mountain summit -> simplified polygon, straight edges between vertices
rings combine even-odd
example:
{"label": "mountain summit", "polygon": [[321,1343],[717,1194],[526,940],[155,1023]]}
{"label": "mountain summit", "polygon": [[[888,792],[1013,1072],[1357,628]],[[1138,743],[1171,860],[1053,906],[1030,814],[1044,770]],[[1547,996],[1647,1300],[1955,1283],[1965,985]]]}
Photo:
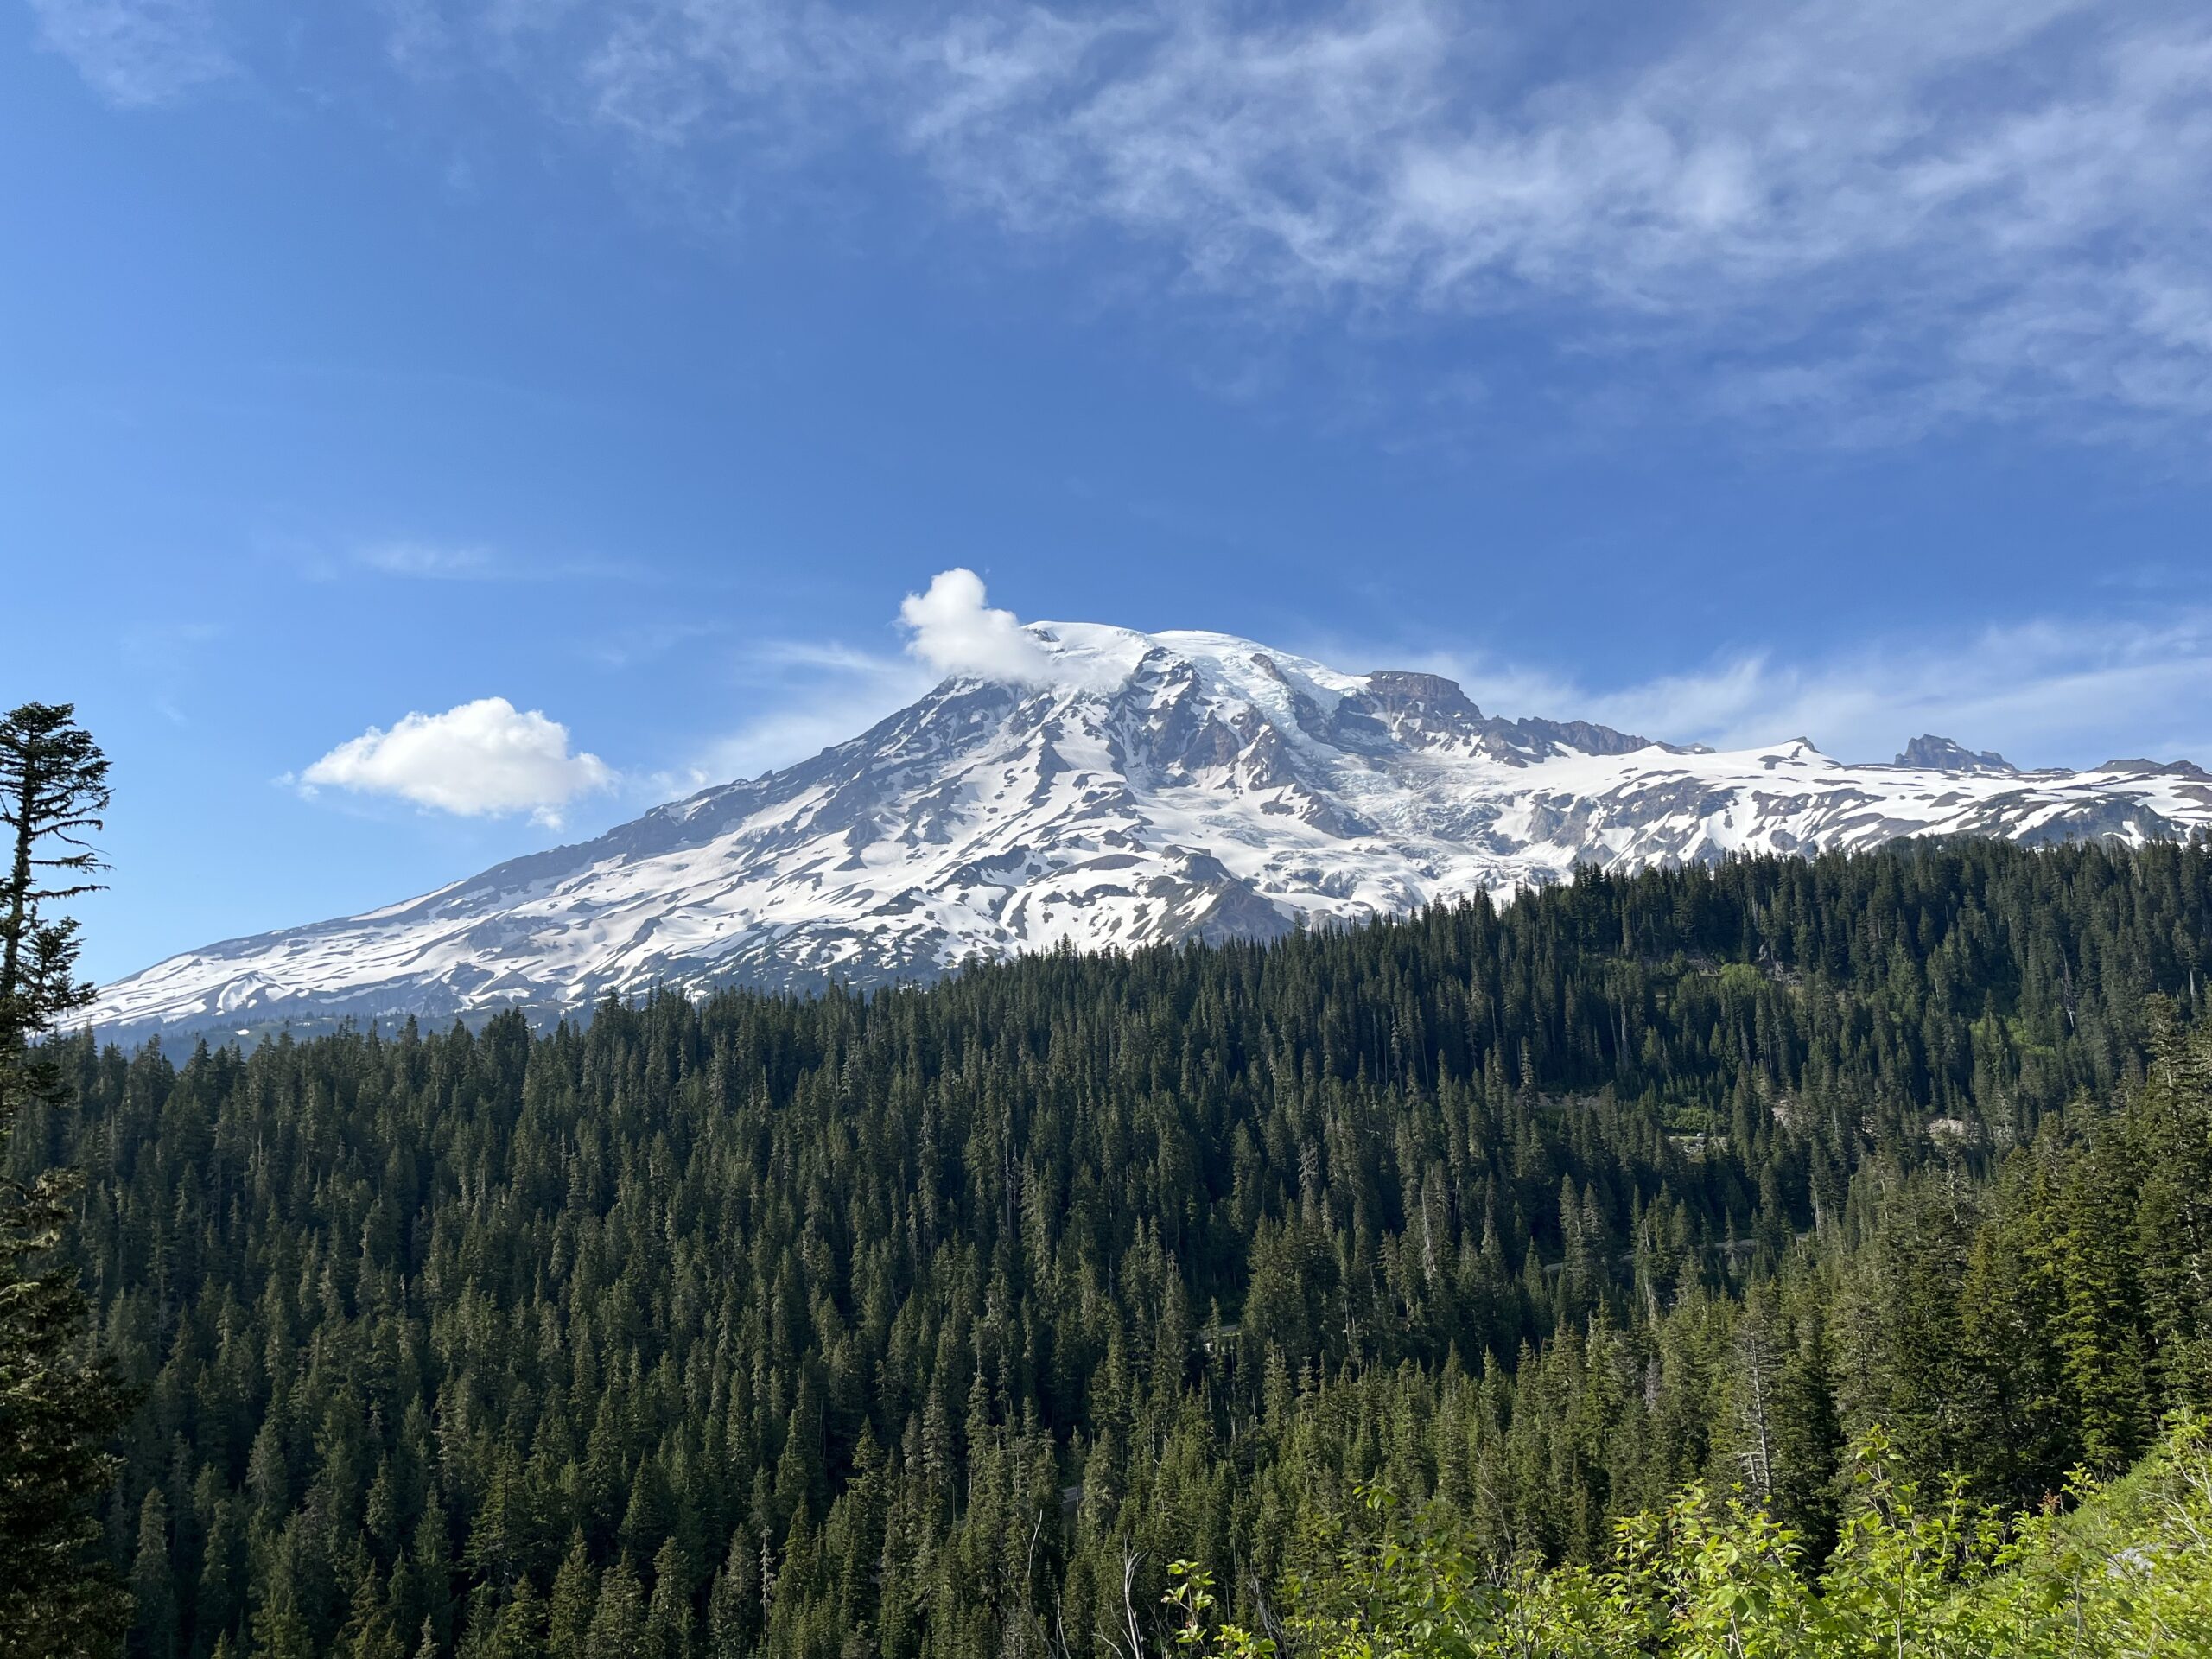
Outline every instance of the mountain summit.
{"label": "mountain summit", "polygon": [[91,1017],[102,1028],[130,1032],[404,1014],[445,1017],[513,1004],[550,1011],[659,984],[791,986],[936,975],[969,958],[1047,949],[1274,937],[1307,920],[1367,918],[1443,899],[1558,880],[1585,862],[1619,870],[1759,852],[1863,849],[1903,835],[1979,833],[2034,842],[2102,836],[2140,842],[2212,823],[2212,781],[2190,769],[2014,773],[1985,755],[1971,771],[1923,739],[1920,766],[1847,766],[1802,741],[1725,753],[1678,747],[1586,722],[1496,717],[1439,675],[1388,671],[1353,675],[1224,634],[1039,623],[1027,627],[1019,682],[957,675],[869,730],[798,766],[664,805],[592,841],[519,858],[417,899],[353,917],[219,944],[175,957],[105,988]]}
{"label": "mountain summit", "polygon": [[1991,773],[2015,776],[2019,771],[1996,751],[1971,752],[1949,738],[1924,734],[1910,741],[1892,763],[1899,766],[1955,773]]}

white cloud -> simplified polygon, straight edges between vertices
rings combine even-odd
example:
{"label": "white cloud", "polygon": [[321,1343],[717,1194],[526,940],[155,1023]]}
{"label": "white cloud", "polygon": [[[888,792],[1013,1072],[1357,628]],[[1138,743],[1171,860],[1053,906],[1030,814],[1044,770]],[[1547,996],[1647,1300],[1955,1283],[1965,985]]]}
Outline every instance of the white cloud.
{"label": "white cloud", "polygon": [[464,703],[439,715],[409,714],[388,731],[375,728],[338,746],[301,772],[298,782],[310,791],[320,785],[398,798],[425,807],[466,816],[527,811],[550,825],[558,826],[561,810],[573,798],[611,785],[614,772],[594,754],[570,752],[568,728],[538,711],[518,711],[506,698],[493,696]]}
{"label": "white cloud", "polygon": [[1043,60],[1019,92],[955,121],[973,77],[949,60],[908,133],[952,190],[1027,233],[1101,222],[1172,254],[1188,282],[1249,301],[1414,313],[1533,315],[1608,357],[1681,354],[1756,416],[1778,368],[1837,390],[1847,407],[1794,410],[1851,435],[1881,441],[1967,416],[2018,416],[2056,404],[2197,421],[2212,413],[2212,352],[2199,272],[2212,243],[2197,204],[2212,188],[2212,27],[2200,11],[2148,5],[2120,18],[2075,0],[1954,0],[1942,7],[1844,0],[1688,11],[1668,37],[1634,29],[1614,50],[1580,41],[1559,73],[1527,73],[1545,43],[1532,24],[1510,35],[1429,0],[1372,0],[1299,23],[1251,25],[1212,5],[1165,12],[1138,49],[1110,59]]}
{"label": "white cloud", "polygon": [[474,545],[446,545],[411,541],[395,541],[372,544],[360,550],[356,557],[361,567],[378,574],[412,579],[473,581],[493,579],[500,571],[499,563],[489,550]]}
{"label": "white cloud", "polygon": [[392,67],[404,74],[418,75],[431,72],[448,57],[453,38],[436,0],[378,0],[386,27],[385,52]]}
{"label": "white cloud", "polygon": [[798,764],[861,733],[924,696],[939,678],[963,675],[1032,684],[1068,677],[1063,665],[1021,627],[1011,612],[988,607],[983,582],[971,571],[957,568],[937,575],[924,593],[906,595],[899,620],[908,637],[903,655],[869,651],[837,640],[767,639],[751,644],[734,666],[749,704],[762,710],[741,725],[706,742],[685,765],[643,781],[657,795],[672,795]]}
{"label": "white cloud", "polygon": [[[2085,766],[2124,753],[2212,761],[2212,610],[2183,607],[2157,623],[2113,617],[2034,621],[1999,629],[1872,640],[1846,651],[1786,662],[1772,649],[1737,652],[1692,669],[1608,684],[1487,652],[1327,635],[1269,642],[1342,670],[1414,669],[1449,676],[1490,714],[1592,720],[1661,741],[1739,749],[1805,735],[1840,760],[1886,760],[1924,731],[2002,752],[2020,766]],[[973,572],[945,571],[901,608],[917,653],[912,658],[861,650],[838,641],[767,640],[752,646],[736,666],[756,716],[704,745],[683,767],[631,782],[663,798],[798,763],[861,732],[926,693],[935,676],[986,671],[977,661],[1043,674],[1018,643],[1030,640],[1006,611],[992,611]]]}
{"label": "white cloud", "polygon": [[[398,539],[370,543],[357,550],[352,560],[358,568],[382,575],[423,581],[512,582],[636,579],[641,573],[633,567],[618,562],[586,558],[512,556],[479,544]],[[336,570],[324,564],[320,574],[334,575]]]}
{"label": "white cloud", "polygon": [[696,618],[678,620],[665,619],[622,626],[582,647],[582,654],[588,659],[607,670],[622,671],[657,661],[687,646],[693,646],[728,632],[729,625],[720,619]]}
{"label": "white cloud", "polygon": [[1746,9],[1714,1],[1624,18],[1593,35],[1577,8],[1478,10],[1435,0],[1352,0],[1301,11],[1213,3],[1052,8],[982,3],[858,15],[798,0],[715,9],[688,0],[628,0],[573,10],[568,33],[537,28],[543,84],[585,86],[590,117],[705,180],[709,201],[761,188],[765,156],[788,165],[864,145],[909,157],[955,206],[1022,238],[1079,245],[1095,274],[1104,245],[1126,291],[1209,293],[1270,324],[1291,315],[1405,327],[1491,315],[1531,320],[1566,366],[1599,362],[1694,374],[1707,413],[1860,444],[1895,442],[1960,421],[2058,418],[2074,435],[2111,436],[2212,417],[2212,300],[2200,275],[2212,257],[2212,17],[2180,0],[2152,0],[2117,11],[2088,0],[1809,0]]}
{"label": "white cloud", "polygon": [[211,7],[201,0],[31,0],[42,45],[67,58],[95,91],[118,107],[142,107],[165,104],[234,73],[235,67],[219,38]]}
{"label": "white cloud", "polygon": [[956,568],[936,575],[925,593],[907,594],[899,609],[900,624],[909,631],[908,652],[940,675],[969,677],[1020,683],[1041,683],[1056,677],[1052,655],[1023,629],[1012,612],[987,607],[985,585],[971,569]]}
{"label": "white cloud", "polygon": [[846,688],[825,701],[801,702],[767,711],[708,744],[685,772],[667,780],[678,791],[755,777],[803,762],[827,749],[855,737],[903,705],[899,701],[887,701],[867,682]]}
{"label": "white cloud", "polygon": [[1887,760],[1923,732],[1951,737],[1975,749],[1996,748],[2020,766],[2084,766],[2126,753],[2212,761],[2212,611],[2184,608],[2156,623],[2112,617],[2041,620],[1970,632],[1879,639],[1822,656],[1785,661],[1772,649],[1733,652],[1696,668],[1609,686],[1484,654],[1338,639],[1303,643],[1300,651],[1343,668],[1409,667],[1452,677],[1489,713],[1594,721],[1658,740],[1738,749],[1807,735],[1824,752],[1847,760]]}
{"label": "white cloud", "polygon": [[[795,202],[839,219],[918,200],[1078,258],[1085,281],[1138,304],[1199,302],[1209,341],[1223,316],[1246,320],[1249,351],[1280,350],[1286,322],[1398,339],[1504,317],[1512,348],[1440,369],[1502,391],[1519,375],[1589,410],[1702,416],[1849,444],[1891,444],[1962,422],[2039,422],[2072,439],[2202,432],[2212,410],[2212,17],[2196,0],[1786,0],[1751,7],[1709,0],[1592,18],[1588,6],[1472,8],[1442,0],[1342,0],[1304,8],[1136,0],[1055,6],[976,0],[868,9],[807,0],[382,0],[393,33],[364,73],[488,67],[515,78],[559,128],[612,137],[682,206],[721,229]],[[117,102],[159,102],[231,69],[205,0],[35,0],[47,39]],[[360,49],[331,24],[306,23],[334,51]]]}
{"label": "white cloud", "polygon": [[906,655],[867,651],[835,640],[767,639],[749,643],[731,665],[744,705],[758,711],[739,726],[700,743],[683,765],[631,779],[639,791],[662,799],[794,765],[859,734],[926,693],[935,677],[930,669]]}
{"label": "white cloud", "polygon": [[755,690],[755,701],[768,704],[765,711],[709,743],[684,774],[690,788],[753,776],[807,760],[825,748],[851,739],[922,696],[931,688],[932,672],[911,658],[863,651],[837,641],[768,640],[753,646],[740,666],[741,677]]}
{"label": "white cloud", "polygon": [[1927,731],[2004,753],[2018,765],[2088,765],[2125,753],[2212,760],[2212,612],[2180,612],[2158,623],[2107,619],[2044,620],[1961,636],[1878,642],[1823,659],[1779,664],[1768,653],[1726,659],[1705,671],[1597,694],[1586,702],[1588,717],[1662,736],[1732,747],[1803,734],[1840,759],[1887,760],[1913,736]]}

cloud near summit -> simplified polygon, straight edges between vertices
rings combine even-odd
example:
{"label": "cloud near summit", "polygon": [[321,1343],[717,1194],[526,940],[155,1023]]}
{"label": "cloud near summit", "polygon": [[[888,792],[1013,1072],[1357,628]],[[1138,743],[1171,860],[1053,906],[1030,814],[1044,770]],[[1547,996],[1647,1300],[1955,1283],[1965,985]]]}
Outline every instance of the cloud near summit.
{"label": "cloud near summit", "polygon": [[909,632],[907,652],[942,676],[963,676],[1026,684],[1046,683],[1059,677],[1052,654],[1024,631],[1012,611],[988,607],[985,584],[973,570],[957,567],[936,575],[925,592],[907,594],[900,606],[900,623]]}

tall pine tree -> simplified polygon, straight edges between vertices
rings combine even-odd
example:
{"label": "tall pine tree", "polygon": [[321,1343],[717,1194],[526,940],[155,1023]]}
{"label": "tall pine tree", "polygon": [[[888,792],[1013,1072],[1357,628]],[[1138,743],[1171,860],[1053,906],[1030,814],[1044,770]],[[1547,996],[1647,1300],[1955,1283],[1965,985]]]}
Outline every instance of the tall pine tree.
{"label": "tall pine tree", "polygon": [[[74,1264],[60,1252],[83,1180],[75,1170],[60,1169],[0,1184],[0,1656],[91,1655],[111,1650],[129,1618],[130,1599],[91,1549],[100,1535],[92,1502],[114,1481],[109,1443],[129,1413],[128,1395],[106,1365],[86,1354],[86,1308]],[[58,1105],[64,1090],[57,1065],[31,1045],[90,999],[91,988],[76,978],[77,925],[48,906],[90,890],[99,861],[84,836],[99,830],[108,800],[107,763],[90,735],[75,724],[72,706],[32,702],[0,717],[0,821],[8,830],[9,868],[0,888],[0,1154],[25,1109]]]}

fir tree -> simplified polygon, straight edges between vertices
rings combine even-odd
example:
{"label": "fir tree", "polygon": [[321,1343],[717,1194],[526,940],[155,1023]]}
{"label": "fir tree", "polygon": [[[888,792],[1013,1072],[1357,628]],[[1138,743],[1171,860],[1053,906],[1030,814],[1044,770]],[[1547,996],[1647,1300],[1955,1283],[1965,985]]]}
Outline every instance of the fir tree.
{"label": "fir tree", "polygon": [[[0,1178],[0,1653],[25,1655],[96,1653],[111,1649],[128,1619],[129,1599],[93,1551],[99,1533],[91,1503],[115,1478],[107,1444],[129,1413],[130,1399],[105,1362],[87,1353],[86,1306],[73,1262],[61,1254],[84,1183],[79,1170],[38,1166],[28,1179]],[[108,798],[105,761],[68,706],[29,703],[0,718],[0,821],[9,830],[10,868],[0,885],[0,1154],[9,1154],[26,1110],[50,1114],[65,1093],[60,1066],[35,1040],[90,999],[91,988],[76,979],[76,921],[52,914],[47,906],[90,890],[98,860],[83,836],[99,829]],[[22,1167],[22,1160],[0,1158],[0,1170]],[[148,1641],[168,1640],[166,1622]]]}
{"label": "fir tree", "polygon": [[521,1017],[228,1047],[114,1049],[53,1036],[38,1051],[79,1104],[27,1106],[8,1169],[85,1166],[84,1224],[69,1243],[108,1350],[149,1392],[105,1516],[110,1558],[149,1586],[163,1535],[181,1656],[253,1643],[394,1659],[421,1644],[474,1656],[531,1639],[566,1659],[627,1642],[767,1659],[1003,1659],[1146,1626],[1175,1558],[1201,1557],[1242,1618],[1387,1488],[1406,1513],[1446,1503],[1484,1552],[1605,1560],[1619,1521],[1701,1479],[1762,1493],[1755,1511],[1824,1548],[1853,1524],[1846,1443],[1883,1425],[1908,1466],[2017,1505],[2062,1489],[2094,1423],[2115,1459],[2171,1409],[2202,1401],[2203,1259],[2190,1231],[2212,1104],[2212,1042],[2183,1014],[2190,977],[2212,971],[2212,850],[1956,844],[1582,879],[1526,898],[1253,945],[1033,959],[872,995],[658,996],[535,1034]]}

